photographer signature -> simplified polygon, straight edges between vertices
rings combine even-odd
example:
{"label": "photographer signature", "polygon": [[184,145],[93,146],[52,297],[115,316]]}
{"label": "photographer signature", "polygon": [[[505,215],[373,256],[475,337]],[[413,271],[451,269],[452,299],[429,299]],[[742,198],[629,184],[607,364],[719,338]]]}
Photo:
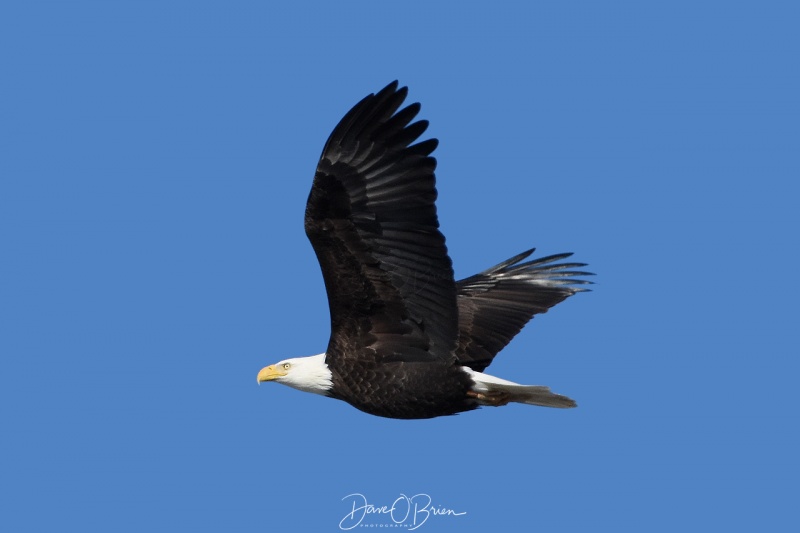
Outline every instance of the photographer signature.
{"label": "photographer signature", "polygon": [[368,503],[366,496],[360,493],[352,493],[341,499],[352,503],[352,510],[342,518],[339,524],[341,530],[350,530],[361,525],[367,515],[388,516],[394,524],[401,525],[411,531],[421,527],[432,516],[462,516],[467,512],[460,512],[437,505],[433,505],[431,496],[423,493],[410,496],[402,494],[389,505],[378,506]]}

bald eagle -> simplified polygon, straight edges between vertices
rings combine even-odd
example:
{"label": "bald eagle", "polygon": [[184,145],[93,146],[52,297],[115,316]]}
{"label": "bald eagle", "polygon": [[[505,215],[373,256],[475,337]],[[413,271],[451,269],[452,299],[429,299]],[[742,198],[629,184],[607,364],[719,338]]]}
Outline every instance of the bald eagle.
{"label": "bald eagle", "polygon": [[417,102],[400,109],[408,90],[394,82],[357,103],[335,127],[322,151],[306,207],[305,230],[321,266],[329,304],[331,335],[326,351],[319,355],[287,359],[261,369],[257,382],[273,381],[304,391],[340,399],[369,414],[400,419],[421,419],[454,414],[484,406],[501,406],[512,402],[558,408],[576,407],[576,402],[543,386],[517,384],[482,372],[534,315],[542,313],[573,294],[586,290],[582,263],[563,262],[570,252],[528,261],[531,249],[469,278],[456,282],[437,218],[433,152],[439,141],[430,139],[415,143],[429,125],[426,120],[413,121],[421,107]]}

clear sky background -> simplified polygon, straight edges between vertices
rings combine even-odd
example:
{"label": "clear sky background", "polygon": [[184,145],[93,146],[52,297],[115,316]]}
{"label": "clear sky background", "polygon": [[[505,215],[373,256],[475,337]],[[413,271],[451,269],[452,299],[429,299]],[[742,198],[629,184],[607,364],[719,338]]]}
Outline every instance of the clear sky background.
{"label": "clear sky background", "polygon": [[[786,531],[798,527],[797,286],[800,158],[800,10],[794,2],[582,2],[95,2],[3,2],[0,14],[0,529],[7,531],[337,531],[354,492],[376,505],[390,505],[401,495],[429,494],[435,504],[467,515],[431,517],[418,531],[631,531]],[[458,277],[466,277],[534,245],[540,254],[571,251],[596,274],[594,292],[577,295],[531,323],[497,359],[490,373],[525,383],[545,384],[578,400],[579,409],[564,411],[516,405],[419,422],[373,418],[345,404],[272,384],[256,386],[257,370],[282,358],[323,352],[329,333],[327,302],[319,269],[301,223],[318,155],[332,127],[354,103],[395,79],[407,86],[438,139],[439,216]],[[363,524],[390,524],[387,516],[371,516]]]}

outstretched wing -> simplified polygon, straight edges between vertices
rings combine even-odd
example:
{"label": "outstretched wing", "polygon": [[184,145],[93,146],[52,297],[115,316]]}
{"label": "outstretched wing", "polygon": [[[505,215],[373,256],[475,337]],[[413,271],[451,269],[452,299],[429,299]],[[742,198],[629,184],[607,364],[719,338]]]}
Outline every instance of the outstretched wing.
{"label": "outstretched wing", "polygon": [[568,253],[549,256],[524,263],[520,263],[535,251],[531,249],[485,271],[458,282],[459,341],[456,353],[459,362],[476,371],[482,371],[490,364],[497,353],[537,314],[543,313],[575,293],[588,290],[574,285],[588,284],[592,282],[573,277],[590,275],[592,273],[570,270],[586,266],[582,263],[557,263],[573,254]]}
{"label": "outstretched wing", "polygon": [[369,95],[348,112],[333,131],[323,150],[306,207],[305,230],[320,263],[329,301],[332,334],[327,353],[329,358],[356,357],[361,360],[390,361],[427,361],[452,359],[458,335],[456,291],[452,267],[439,226],[434,202],[437,196],[434,173],[436,162],[430,155],[438,144],[436,138],[413,144],[427,128],[427,121],[411,122],[420,110],[418,102],[398,111],[407,94],[407,88],[398,88],[396,80],[377,94]]}

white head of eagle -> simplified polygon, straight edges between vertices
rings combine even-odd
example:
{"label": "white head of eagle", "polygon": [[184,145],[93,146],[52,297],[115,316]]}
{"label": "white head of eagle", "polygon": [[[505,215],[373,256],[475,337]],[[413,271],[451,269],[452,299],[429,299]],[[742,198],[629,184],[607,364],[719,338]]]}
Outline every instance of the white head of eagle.
{"label": "white head of eagle", "polygon": [[332,375],[325,361],[325,353],[312,356],[287,359],[261,369],[257,377],[257,382],[274,381],[305,392],[310,392],[323,395],[327,395],[332,386]]}

